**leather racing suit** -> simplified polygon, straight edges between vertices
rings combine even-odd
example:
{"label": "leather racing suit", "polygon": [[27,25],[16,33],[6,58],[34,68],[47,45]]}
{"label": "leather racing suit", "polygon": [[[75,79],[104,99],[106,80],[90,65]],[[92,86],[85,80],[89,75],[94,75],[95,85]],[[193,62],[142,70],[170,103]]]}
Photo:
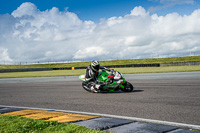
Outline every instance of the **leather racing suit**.
{"label": "leather racing suit", "polygon": [[[89,65],[86,70],[86,78],[85,76],[86,80],[87,83],[89,88],[90,88],[96,84],[101,85],[105,85],[105,82],[101,81],[99,81],[97,80],[98,72],[99,71],[94,71],[91,66],[92,65]],[[110,71],[112,70],[103,66],[100,66],[100,69],[104,69],[105,70]]]}

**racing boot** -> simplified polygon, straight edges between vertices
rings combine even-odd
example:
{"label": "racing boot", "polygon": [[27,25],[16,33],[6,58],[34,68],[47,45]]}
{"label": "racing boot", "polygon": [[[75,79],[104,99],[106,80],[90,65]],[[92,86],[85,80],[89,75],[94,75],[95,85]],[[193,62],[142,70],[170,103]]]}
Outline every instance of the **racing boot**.
{"label": "racing boot", "polygon": [[94,86],[93,87],[92,85],[91,90],[93,93],[98,93],[100,91]]}

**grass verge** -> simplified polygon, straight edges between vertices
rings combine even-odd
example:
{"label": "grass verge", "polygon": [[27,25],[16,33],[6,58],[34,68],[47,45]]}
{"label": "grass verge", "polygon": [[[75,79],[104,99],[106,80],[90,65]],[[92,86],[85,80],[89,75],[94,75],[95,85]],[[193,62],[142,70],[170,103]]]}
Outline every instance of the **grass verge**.
{"label": "grass verge", "polygon": [[117,70],[125,74],[128,74],[131,73],[129,74],[133,73],[131,74],[136,73],[157,73],[172,72],[183,72],[196,71],[200,71],[200,65],[197,65],[193,66],[177,66],[161,67],[143,67],[129,68],[123,69],[125,68],[118,68]]}
{"label": "grass verge", "polygon": [[14,133],[12,132],[21,133],[34,133],[38,132],[43,133],[87,133],[104,133],[101,131],[95,130],[86,128],[82,126],[80,126],[73,124],[69,124],[71,123],[64,124],[54,121],[48,121],[31,119],[22,117],[12,116],[0,115],[0,132],[3,133]]}
{"label": "grass verge", "polygon": [[[0,78],[14,78],[31,77],[46,77],[63,76],[76,76],[80,75],[85,74],[86,69],[79,69],[77,70],[61,70],[47,71],[43,71],[25,72],[14,72],[4,73],[0,73]],[[179,72],[196,71],[200,71],[200,65],[197,65],[193,66],[178,66],[160,67],[140,67],[122,68],[115,68],[115,70],[117,70],[121,72],[122,73],[126,74],[143,73],[153,73],[170,72]]]}
{"label": "grass verge", "polygon": [[[185,62],[196,61],[200,61],[200,56],[188,56],[186,57],[180,57],[164,58],[146,59],[136,59],[120,60],[102,61],[100,61],[100,64],[104,66],[109,65],[117,65],[134,64],[141,64],[158,63],[162,63],[179,62]],[[56,63],[40,64],[22,65],[0,65],[0,69],[10,69],[27,68],[41,68],[50,67],[54,68],[71,67],[82,67],[90,65],[91,62],[75,62],[73,63]]]}

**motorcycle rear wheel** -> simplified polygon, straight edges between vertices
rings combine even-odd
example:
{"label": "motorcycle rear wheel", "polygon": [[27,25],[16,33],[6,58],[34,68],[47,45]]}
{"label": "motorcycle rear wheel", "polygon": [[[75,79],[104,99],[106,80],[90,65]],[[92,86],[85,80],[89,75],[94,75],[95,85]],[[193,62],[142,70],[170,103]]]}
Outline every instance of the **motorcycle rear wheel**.
{"label": "motorcycle rear wheel", "polygon": [[87,83],[83,81],[82,84],[83,89],[84,89],[89,92],[92,92],[90,88],[89,88]]}
{"label": "motorcycle rear wheel", "polygon": [[133,90],[133,85],[131,83],[127,82],[126,82],[123,89],[121,89],[122,91],[127,92],[132,92]]}

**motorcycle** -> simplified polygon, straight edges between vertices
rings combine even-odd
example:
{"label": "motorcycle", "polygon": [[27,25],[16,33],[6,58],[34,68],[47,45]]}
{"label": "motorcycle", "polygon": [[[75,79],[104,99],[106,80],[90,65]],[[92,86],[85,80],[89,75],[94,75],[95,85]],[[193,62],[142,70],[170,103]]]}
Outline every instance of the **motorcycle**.
{"label": "motorcycle", "polygon": [[[132,92],[133,90],[133,85],[127,81],[125,79],[122,74],[118,71],[114,71],[114,70],[109,73],[108,73],[104,70],[98,72],[97,80],[102,81],[106,83],[106,85],[97,85],[96,83],[95,87],[98,88],[99,88],[100,92],[109,92],[120,91],[120,90],[124,92]],[[85,78],[85,75],[81,75],[80,74],[79,79],[83,80],[82,85],[83,89],[85,89],[87,91],[92,92],[90,88],[90,86],[87,82]]]}

